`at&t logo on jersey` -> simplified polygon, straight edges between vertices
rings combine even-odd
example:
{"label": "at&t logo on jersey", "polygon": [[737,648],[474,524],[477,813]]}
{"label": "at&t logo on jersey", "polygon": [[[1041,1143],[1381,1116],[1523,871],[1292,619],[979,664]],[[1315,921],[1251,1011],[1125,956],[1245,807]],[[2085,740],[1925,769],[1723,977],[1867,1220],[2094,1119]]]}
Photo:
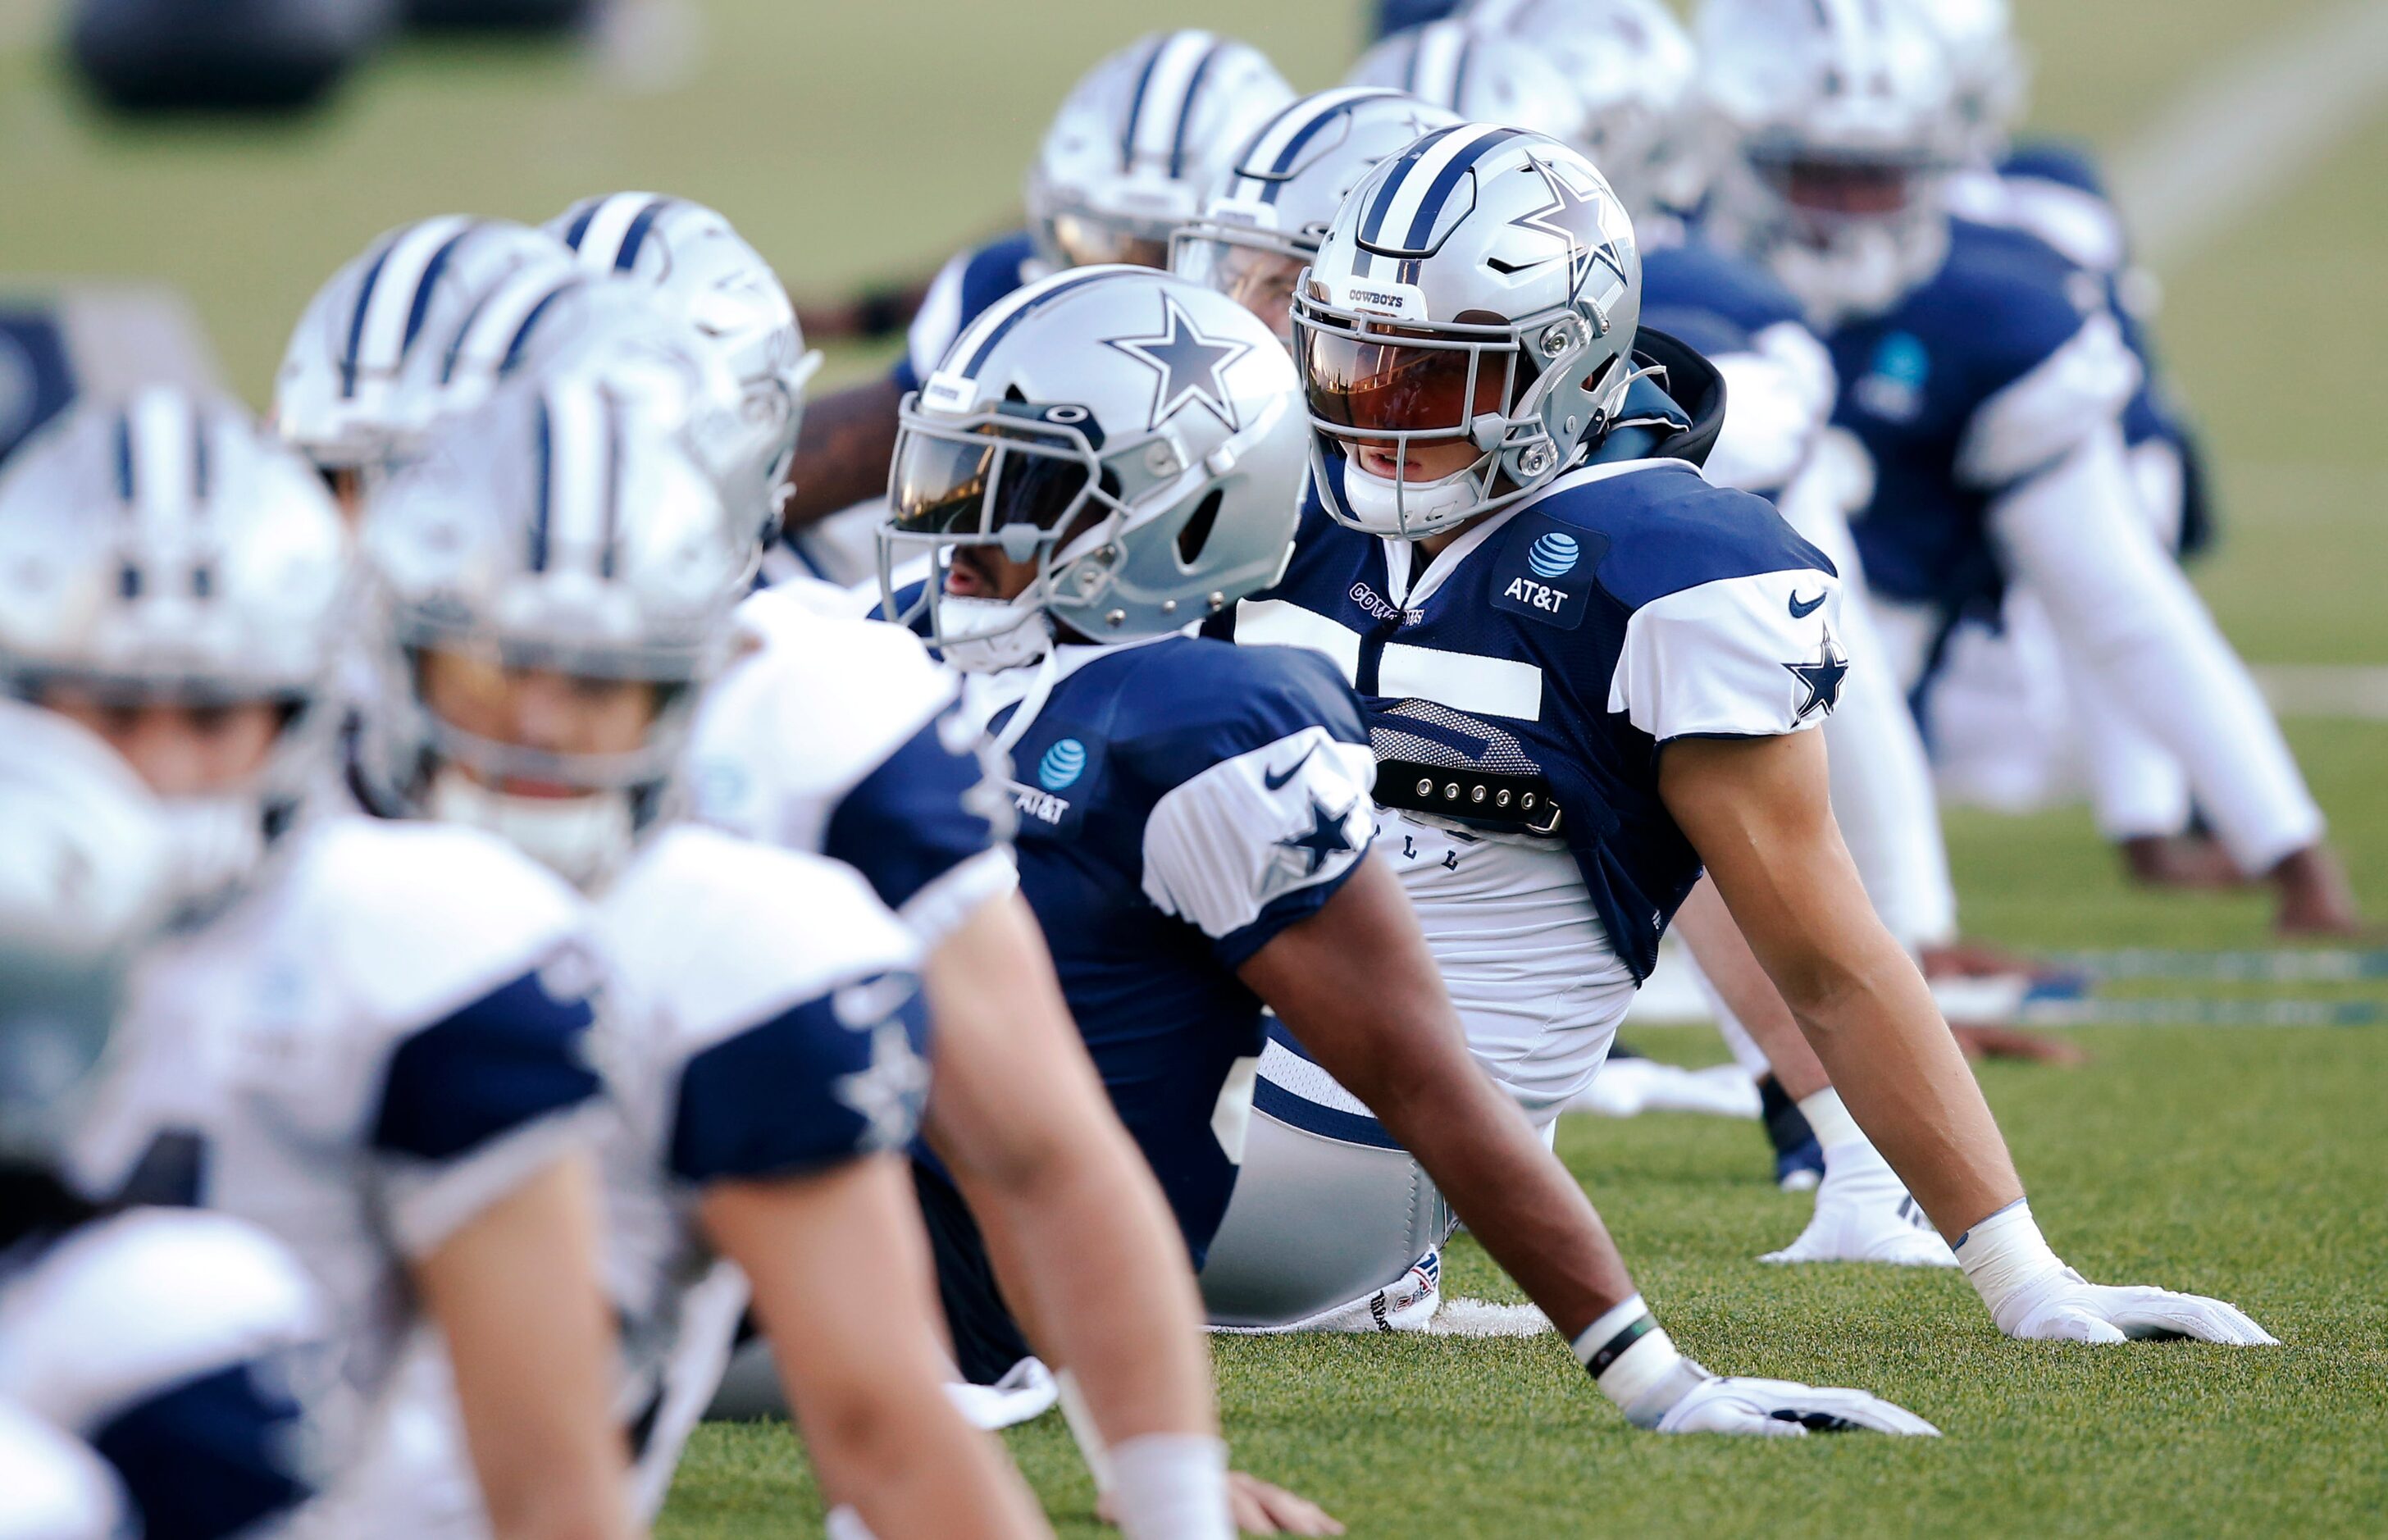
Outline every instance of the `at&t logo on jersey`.
{"label": "at&t logo on jersey", "polygon": [[1585,606],[1587,584],[1565,581],[1581,572],[1588,556],[1598,556],[1586,544],[1598,539],[1538,521],[1538,534],[1522,529],[1510,540],[1495,570],[1492,602],[1495,606],[1571,630],[1581,622]]}
{"label": "at&t logo on jersey", "polygon": [[1073,737],[1065,737],[1049,745],[1036,761],[1034,774],[1035,785],[1014,783],[1013,803],[1020,813],[1048,826],[1059,826],[1071,812],[1072,801],[1058,795],[1080,782],[1088,770],[1092,758],[1085,743]]}
{"label": "at&t logo on jersey", "polygon": [[1084,771],[1086,758],[1084,745],[1074,738],[1064,738],[1050,746],[1038,763],[1037,779],[1048,791],[1060,792],[1074,783]]}
{"label": "at&t logo on jersey", "polygon": [[1924,389],[1931,374],[1930,357],[1920,339],[1906,332],[1895,332],[1884,337],[1876,347],[1867,374],[1851,387],[1852,398],[1862,410],[1886,422],[1902,423],[1913,421],[1923,409]]}

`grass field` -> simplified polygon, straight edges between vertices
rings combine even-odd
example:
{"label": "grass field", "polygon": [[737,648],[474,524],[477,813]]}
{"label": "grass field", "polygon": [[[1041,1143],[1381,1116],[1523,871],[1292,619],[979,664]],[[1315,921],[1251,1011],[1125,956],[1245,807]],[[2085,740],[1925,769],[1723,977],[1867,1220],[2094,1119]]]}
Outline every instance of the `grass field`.
{"label": "grass field", "polygon": [[[1984,1077],[2058,1248],[2094,1277],[2188,1286],[2236,1298],[2288,1343],[2275,1353],[2167,1345],[2098,1352],[2003,1343],[1956,1279],[1847,1269],[1785,1272],[1750,1260],[1797,1232],[1807,1201],[1772,1192],[1750,1126],[1677,1117],[1569,1122],[1560,1151],[1594,1192],[1679,1341],[1715,1367],[1868,1385],[1930,1417],[1950,1436],[1930,1445],[1852,1438],[1765,1446],[1646,1438],[1623,1429],[1556,1341],[1230,1341],[1217,1349],[1225,1412],[1241,1462],[1325,1500],[1362,1534],[2388,1534],[2388,1029],[2148,1029],[2082,1031],[2093,1063],[2074,1072],[1990,1067]],[[700,5],[702,54],[678,77],[540,49],[446,45],[396,52],[326,115],[292,129],[130,130],[99,123],[58,80],[44,50],[51,0],[0,0],[0,273],[161,275],[196,297],[238,388],[261,401],[289,325],[320,279],[388,224],[454,207],[537,220],[591,190],[654,185],[717,203],[807,293],[919,272],[1015,212],[1020,170],[1052,103],[1086,61],[1152,26],[1195,19],[1260,42],[1302,86],[1327,83],[1357,39],[1356,4],[1244,1],[718,0]],[[2233,640],[2259,662],[2388,663],[2388,441],[2378,432],[2379,360],[2388,340],[2388,114],[2311,166],[2282,167],[2276,197],[2168,270],[2167,347],[2216,445],[2229,541],[2199,579]],[[2079,812],[2018,821],[1960,814],[1950,828],[1969,930],[2018,947],[2259,946],[2265,910],[2255,898],[2155,898],[2124,889]],[[2025,0],[2018,8],[2039,61],[2037,121],[2116,148],[2201,74],[2338,0]],[[692,1445],[661,1532],[673,1539],[817,1534],[819,1507],[783,1429],[707,1428]],[[2388,912],[2388,724],[2304,720],[2292,734],[2374,910]],[[1089,1488],[1056,1418],[1011,1435],[1013,1447],[1066,1534],[1094,1534]],[[1448,1272],[1455,1292],[1516,1297],[1464,1241]],[[1645,1031],[1640,1047],[1686,1063],[1717,1054],[1712,1034]],[[877,361],[853,349],[832,365],[845,378]],[[653,41],[620,51],[650,65],[671,50]]]}

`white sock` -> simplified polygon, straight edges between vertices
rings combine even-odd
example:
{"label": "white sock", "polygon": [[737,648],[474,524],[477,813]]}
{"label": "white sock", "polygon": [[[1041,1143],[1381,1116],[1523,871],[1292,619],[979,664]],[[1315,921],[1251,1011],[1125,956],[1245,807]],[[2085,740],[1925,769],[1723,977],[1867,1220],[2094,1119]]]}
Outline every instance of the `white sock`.
{"label": "white sock", "polygon": [[840,1505],[827,1511],[824,1522],[825,1540],[876,1540],[857,1510],[849,1505]]}
{"label": "white sock", "polygon": [[1111,1492],[1124,1540],[1232,1540],[1238,1532],[1232,1519],[1226,1488],[1227,1449],[1223,1440],[1197,1434],[1150,1433],[1124,1440],[1108,1451],[1113,1482]]}

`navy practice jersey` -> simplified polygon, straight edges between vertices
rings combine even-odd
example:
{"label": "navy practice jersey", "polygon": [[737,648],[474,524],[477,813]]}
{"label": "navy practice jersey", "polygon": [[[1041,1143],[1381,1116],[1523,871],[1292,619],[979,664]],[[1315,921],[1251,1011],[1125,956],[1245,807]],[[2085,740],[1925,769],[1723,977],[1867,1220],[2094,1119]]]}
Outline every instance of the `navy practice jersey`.
{"label": "navy practice jersey", "polygon": [[2152,283],[2134,264],[2127,228],[2089,147],[2074,141],[2041,139],[2016,144],[1997,169],[2007,216],[2064,250],[2078,263],[2106,275],[2111,303],[2128,345],[2141,364],[2142,381],[2122,415],[2126,442],[2133,448],[2153,441],[2170,445],[2179,453],[2185,480],[2178,544],[2182,555],[2191,555],[2212,542],[2214,529],[2201,443],[2185,410],[2174,396],[2149,324],[2153,307]]}
{"label": "navy practice jersey", "polygon": [[1615,951],[1638,979],[1648,976],[1664,927],[1700,873],[1699,859],[1658,795],[1658,748],[1677,737],[1776,735],[1820,724],[1836,702],[1846,665],[1828,624],[1838,582],[1828,558],[1797,537],[1764,499],[1711,486],[1692,464],[1650,458],[1577,468],[1515,507],[1475,525],[1416,579],[1416,549],[1337,526],[1310,497],[1285,579],[1213,626],[1241,643],[1283,643],[1325,651],[1358,689],[1378,761],[1378,801],[1521,837],[1543,837],[1571,851]]}
{"label": "navy practice jersey", "polygon": [[2062,460],[2104,424],[2117,422],[2139,373],[2108,307],[2104,283],[2024,230],[1951,220],[1950,254],[1937,273],[1881,316],[1848,323],[1826,338],[1841,386],[1833,421],[1862,441],[1876,470],[1872,502],[1853,524],[1869,586],[1896,601],[1939,605],[1946,612],[1996,604],[2005,585],[1986,530],[1986,515],[1996,497]]}
{"label": "navy practice jersey", "polygon": [[984,311],[1043,274],[1031,234],[1023,229],[952,257],[934,279],[909,327],[906,351],[894,367],[890,376],[901,392],[916,391],[959,333]]}
{"label": "navy practice jersey", "polygon": [[[1285,928],[1316,912],[1356,868],[1373,834],[1372,761],[1358,705],[1330,666],[1306,652],[1238,649],[1214,641],[1172,636],[1140,645],[1061,647],[1053,691],[1012,747],[1020,885],[1039,921],[1073,1013],[1115,1108],[1159,1177],[1199,1267],[1232,1189],[1262,1037],[1261,1004],[1235,971]],[[1035,668],[972,679],[965,700],[981,710],[1024,688]],[[1017,704],[988,713],[989,731],[1002,732]]]}

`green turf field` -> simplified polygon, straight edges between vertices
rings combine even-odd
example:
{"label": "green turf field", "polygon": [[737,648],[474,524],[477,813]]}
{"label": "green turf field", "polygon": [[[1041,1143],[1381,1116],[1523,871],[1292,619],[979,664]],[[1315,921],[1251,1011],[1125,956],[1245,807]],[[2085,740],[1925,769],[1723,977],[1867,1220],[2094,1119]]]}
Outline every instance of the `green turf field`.
{"label": "green turf field", "polygon": [[[1866,1384],[1937,1420],[1950,1436],[1932,1445],[1854,1438],[1759,1447],[1628,1432],[1554,1340],[1227,1342],[1218,1351],[1226,1420],[1242,1463],[1324,1500],[1363,1534],[2022,1533],[2388,1534],[2388,1027],[2297,1030],[2103,1029],[2078,1035],[2095,1058],[2079,1071],[1992,1068],[1984,1075],[2055,1244],[2093,1277],[2193,1287],[2238,1299],[2289,1343],[2274,1353],[2167,1345],[2093,1352],[2002,1343],[1957,1280],[1852,1270],[1779,1272],[1749,1259],[1797,1233],[1807,1201],[1772,1192],[1752,1127],[1679,1116],[1569,1124],[1560,1149],[1595,1192],[1678,1340],[1719,1368]],[[582,193],[641,185],[686,193],[726,210],[804,293],[923,272],[960,242],[1007,226],[1024,159],[1054,100],[1085,62],[1150,26],[1199,19],[1263,44],[1302,86],[1328,83],[1359,33],[1353,3],[1161,0],[710,0],[695,70],[675,81],[546,50],[481,45],[400,49],[324,117],[293,129],[125,130],[98,123],[59,83],[44,52],[50,0],[0,0],[0,275],[76,272],[165,276],[196,296],[239,388],[261,402],[288,327],[317,282],[390,223],[453,208],[540,220]],[[2278,198],[2168,268],[2167,348],[2215,441],[2229,539],[2200,579],[2232,638],[2259,662],[2388,663],[2388,443],[2377,430],[2379,359],[2388,337],[2388,113],[2319,161],[2282,169]],[[2017,946],[2259,946],[2264,907],[2253,898],[2153,898],[2123,889],[2081,813],[2014,821],[1962,814],[1951,828],[1969,929]],[[2118,148],[2188,82],[2337,0],[2022,0],[2039,70],[2038,121]],[[692,1448],[661,1533],[677,1538],[817,1534],[819,1508],[783,1429],[705,1429]],[[2388,725],[2305,719],[2292,732],[2374,911],[2388,912]],[[1011,1441],[1065,1533],[1093,1534],[1088,1486],[1056,1418]],[[1456,1292],[1514,1298],[1464,1242],[1446,1274]],[[1688,1062],[1720,1051],[1708,1032],[1642,1032],[1643,1048]],[[845,350],[832,369],[849,378],[877,355]],[[650,64],[670,48],[652,38],[622,51]],[[2388,999],[2381,987],[2308,992]]]}

